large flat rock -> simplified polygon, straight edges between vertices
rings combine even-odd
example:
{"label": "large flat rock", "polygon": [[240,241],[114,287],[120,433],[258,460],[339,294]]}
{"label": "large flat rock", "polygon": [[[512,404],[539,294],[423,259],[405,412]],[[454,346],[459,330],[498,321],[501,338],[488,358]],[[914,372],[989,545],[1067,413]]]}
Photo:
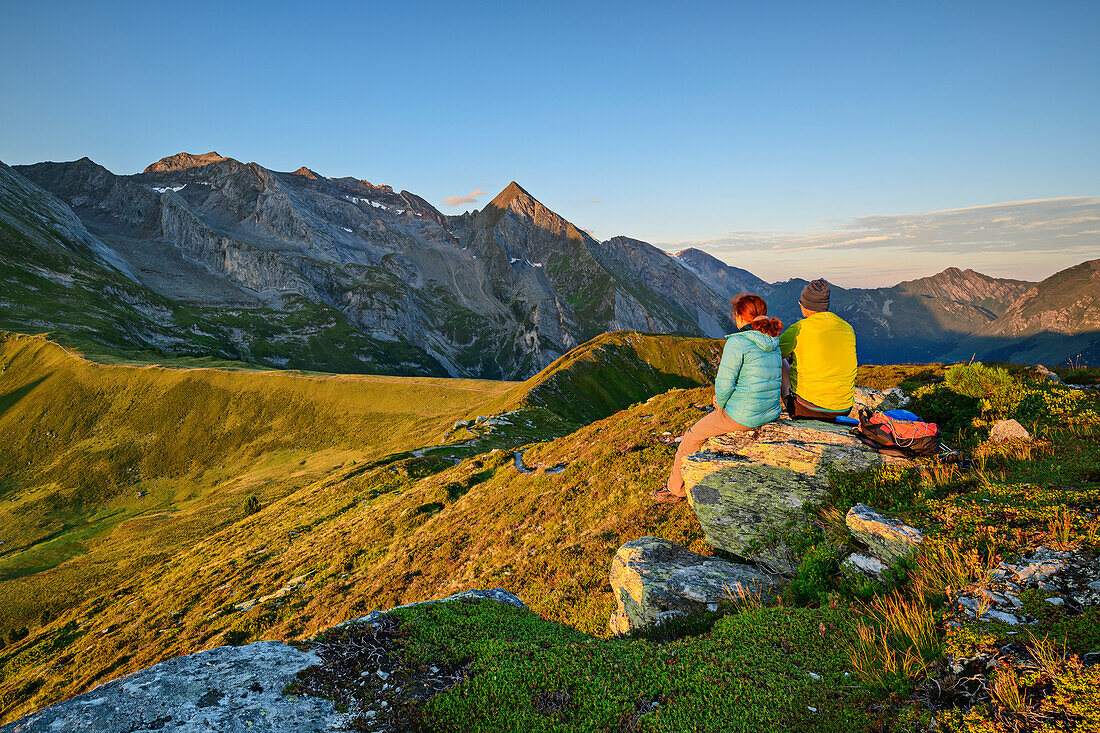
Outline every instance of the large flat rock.
{"label": "large flat rock", "polygon": [[859,470],[887,463],[908,463],[905,459],[883,456],[850,435],[848,427],[824,422],[780,420],[750,431],[721,436],[709,440],[700,451],[684,458],[683,475],[689,499],[711,546],[739,557],[750,559],[776,572],[792,572],[794,563],[780,535],[793,523],[808,521],[804,508],[825,498],[828,488],[828,473],[833,470]]}
{"label": "large flat rock", "polygon": [[190,655],[174,658],[113,681],[0,728],[1,733],[93,731],[97,733],[171,731],[191,733],[254,731],[289,731],[308,733],[327,731],[347,723],[346,716],[336,712],[331,701],[315,697],[283,696],[283,691],[299,671],[321,662],[318,656],[278,641],[265,641],[238,647],[221,647]]}
{"label": "large flat rock", "polygon": [[644,537],[627,543],[620,548],[613,559],[609,579],[618,608],[608,623],[612,632],[619,634],[661,623],[673,617],[706,611],[714,611],[748,597],[770,599],[779,587],[779,580],[753,567],[695,553],[675,543],[662,538]]}

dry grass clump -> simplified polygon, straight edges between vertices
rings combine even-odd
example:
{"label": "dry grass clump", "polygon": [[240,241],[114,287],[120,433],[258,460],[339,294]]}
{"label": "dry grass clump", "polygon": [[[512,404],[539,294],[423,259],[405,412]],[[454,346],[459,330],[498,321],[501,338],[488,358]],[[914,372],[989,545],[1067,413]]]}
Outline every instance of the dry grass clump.
{"label": "dry grass clump", "polygon": [[910,573],[910,588],[914,597],[928,603],[940,602],[953,591],[964,587],[976,580],[986,577],[995,563],[995,557],[984,556],[975,549],[964,550],[958,542],[948,539],[930,539],[923,542],[914,558],[914,566]]}
{"label": "dry grass clump", "polygon": [[1056,509],[1054,516],[1049,519],[1046,524],[1047,531],[1050,536],[1050,544],[1059,549],[1070,549],[1076,546],[1074,539],[1074,525],[1077,518],[1077,513],[1063,506]]}
{"label": "dry grass clump", "polygon": [[878,598],[862,609],[866,621],[857,622],[856,637],[849,651],[849,658],[860,679],[870,687],[888,691],[902,691],[914,680],[924,675],[942,656],[944,646],[937,633],[934,613],[921,599],[910,599],[896,592]]}

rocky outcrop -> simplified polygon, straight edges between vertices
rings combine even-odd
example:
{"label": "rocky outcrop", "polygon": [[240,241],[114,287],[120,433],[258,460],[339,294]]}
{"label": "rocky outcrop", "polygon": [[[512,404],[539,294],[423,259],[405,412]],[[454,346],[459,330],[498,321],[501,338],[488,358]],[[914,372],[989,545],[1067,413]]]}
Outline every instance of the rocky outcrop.
{"label": "rocky outcrop", "polygon": [[990,441],[996,443],[1006,442],[1014,440],[1025,441],[1031,440],[1031,435],[1016,419],[1009,419],[1007,420],[999,420],[995,422],[990,431]]}
{"label": "rocky outcrop", "polygon": [[644,537],[624,544],[617,552],[612,562],[610,581],[617,606],[609,624],[612,633],[620,634],[661,623],[675,617],[707,611],[714,611],[748,597],[769,600],[779,587],[779,580],[755,567],[697,554],[669,540],[652,537]]}
{"label": "rocky outcrop", "polygon": [[[306,733],[348,729],[356,717],[337,710],[331,699],[287,692],[287,687],[301,679],[300,673],[323,663],[322,656],[282,642],[264,641],[237,647],[225,646],[171,659],[100,686],[90,691],[0,727],[0,733],[33,733],[51,731],[93,731],[97,733],[168,730],[180,733],[237,732]],[[466,591],[446,598],[401,606],[340,624],[374,624],[391,611],[429,603],[485,599],[525,608],[520,598],[500,589]]]}
{"label": "rocky outcrop", "polygon": [[856,539],[869,547],[873,555],[888,565],[892,564],[912,553],[923,540],[923,534],[918,530],[898,520],[888,518],[865,504],[857,504],[848,511],[846,517],[846,524],[849,530]]}
{"label": "rocky outcrop", "polygon": [[758,562],[776,572],[792,572],[795,563],[779,534],[793,521],[806,521],[803,507],[820,501],[827,495],[829,470],[858,470],[886,463],[907,463],[904,459],[883,456],[850,435],[846,427],[822,422],[779,420],[757,429],[710,439],[701,451],[686,457],[683,463],[683,474],[690,502],[706,534],[706,541],[717,549]]}
{"label": "rocky outcrop", "polygon": [[1030,622],[1035,619],[1020,595],[1025,590],[1043,591],[1040,603],[1062,607],[1070,613],[1078,613],[1085,608],[1100,605],[1100,558],[1093,555],[1039,546],[1014,562],[1002,562],[989,573],[988,579],[984,578],[960,590],[952,596],[949,616],[955,617],[948,623],[959,626],[959,620],[977,619],[998,621],[1012,625]]}
{"label": "rocky outcrop", "polygon": [[281,642],[265,641],[238,647],[225,646],[169,660],[111,682],[0,728],[0,733],[33,733],[51,731],[94,731],[98,733],[120,733],[127,731],[173,730],[182,733],[206,733],[210,731],[293,731],[307,733],[327,731],[344,726],[347,717],[337,712],[331,701],[316,697],[284,696],[283,692],[299,672],[322,661],[318,656]]}

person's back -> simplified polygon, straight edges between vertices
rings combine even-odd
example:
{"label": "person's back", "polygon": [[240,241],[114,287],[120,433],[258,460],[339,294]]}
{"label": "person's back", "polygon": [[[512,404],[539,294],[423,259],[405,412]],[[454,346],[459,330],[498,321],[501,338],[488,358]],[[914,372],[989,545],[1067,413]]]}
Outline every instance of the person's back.
{"label": "person's back", "polygon": [[805,317],[786,329],[779,339],[780,349],[784,357],[791,357],[789,372],[788,411],[792,417],[809,417],[828,418],[849,412],[853,405],[857,363],[854,331],[846,321],[829,311],[829,286],[824,280],[816,280],[807,286],[800,301]]}
{"label": "person's back", "polygon": [[[754,428],[775,420],[780,414],[781,361],[777,338],[756,330],[746,328],[728,336],[715,385],[717,404],[721,405],[731,419],[742,425]],[[727,362],[737,361],[736,381],[733,385],[729,385]]]}

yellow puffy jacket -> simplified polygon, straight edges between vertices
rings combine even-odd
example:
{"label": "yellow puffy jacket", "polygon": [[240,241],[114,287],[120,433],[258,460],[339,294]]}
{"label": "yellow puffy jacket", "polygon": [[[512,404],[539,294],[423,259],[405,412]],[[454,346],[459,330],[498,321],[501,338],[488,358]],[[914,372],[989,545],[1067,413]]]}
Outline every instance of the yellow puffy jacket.
{"label": "yellow puffy jacket", "polygon": [[818,312],[796,322],[787,328],[779,337],[779,347],[783,356],[793,355],[790,373],[792,391],[803,399],[823,409],[833,411],[849,410],[853,405],[854,387],[857,365],[854,330],[847,322],[831,312]]}

